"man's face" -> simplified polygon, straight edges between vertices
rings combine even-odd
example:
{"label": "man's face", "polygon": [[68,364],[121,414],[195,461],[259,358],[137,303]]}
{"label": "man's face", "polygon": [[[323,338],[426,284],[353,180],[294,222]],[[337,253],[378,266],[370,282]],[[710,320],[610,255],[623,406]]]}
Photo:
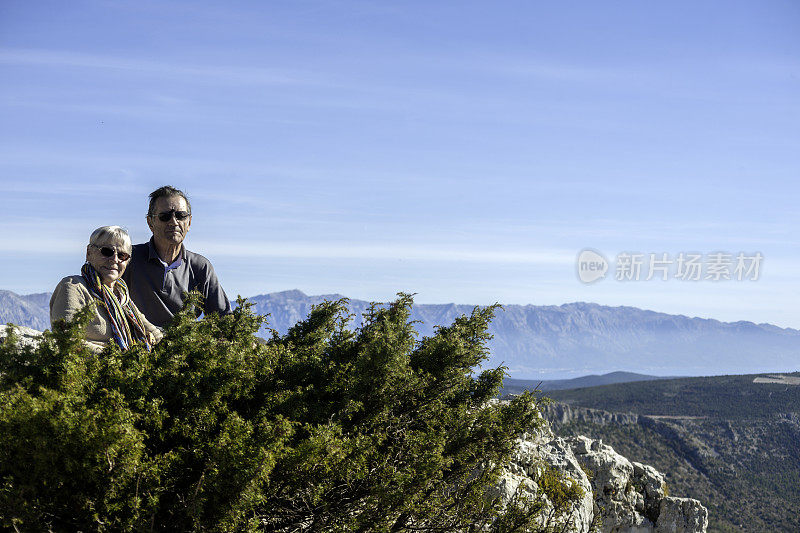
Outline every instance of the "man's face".
{"label": "man's face", "polygon": [[[161,244],[167,246],[180,245],[183,241],[191,225],[191,214],[183,220],[177,220],[176,212],[188,212],[188,207],[184,198],[178,195],[169,197],[161,197],[157,199],[154,205],[153,211],[147,218],[148,225],[152,232],[156,244]],[[168,220],[162,221],[159,217],[167,214],[170,214]]]}

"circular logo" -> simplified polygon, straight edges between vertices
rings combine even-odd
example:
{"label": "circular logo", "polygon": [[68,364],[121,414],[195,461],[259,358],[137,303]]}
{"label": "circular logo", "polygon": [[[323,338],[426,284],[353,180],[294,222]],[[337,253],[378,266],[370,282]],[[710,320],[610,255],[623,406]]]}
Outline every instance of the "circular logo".
{"label": "circular logo", "polygon": [[599,252],[595,250],[586,248],[578,254],[576,263],[577,273],[579,280],[584,283],[592,283],[604,278],[608,270],[609,266],[608,260]]}

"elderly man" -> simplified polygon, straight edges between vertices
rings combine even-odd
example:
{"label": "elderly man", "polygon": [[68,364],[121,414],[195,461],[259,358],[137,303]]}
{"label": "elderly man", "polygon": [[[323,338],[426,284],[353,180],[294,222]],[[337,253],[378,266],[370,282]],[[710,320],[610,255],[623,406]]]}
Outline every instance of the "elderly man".
{"label": "elderly man", "polygon": [[151,193],[147,221],[153,236],[149,242],[133,246],[130,263],[123,277],[129,288],[130,296],[138,308],[153,325],[165,327],[184,304],[183,294],[193,290],[199,291],[204,297],[203,313],[231,313],[231,305],[219,282],[211,263],[204,256],[188,251],[182,244],[191,225],[191,206],[185,194],[178,189],[168,186],[163,186]]}

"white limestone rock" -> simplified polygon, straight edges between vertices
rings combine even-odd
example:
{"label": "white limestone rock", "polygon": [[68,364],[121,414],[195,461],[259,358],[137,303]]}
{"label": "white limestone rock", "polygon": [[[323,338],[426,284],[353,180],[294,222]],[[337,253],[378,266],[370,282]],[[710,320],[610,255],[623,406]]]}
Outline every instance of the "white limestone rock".
{"label": "white limestone rock", "polygon": [[596,506],[602,522],[600,530],[604,533],[642,533],[646,532],[701,533],[706,531],[708,523],[707,511],[698,500],[686,498],[672,498],[666,496],[666,483],[663,475],[650,466],[630,461],[600,441],[583,436],[567,438],[568,443],[580,462],[590,469],[593,474],[591,482]]}
{"label": "white limestone rock", "polygon": [[708,514],[707,509],[696,500],[688,498],[667,497],[661,500],[660,505],[660,511],[655,530],[656,533],[686,533],[706,530],[708,522]]}
{"label": "white limestone rock", "polygon": [[[556,530],[586,532],[590,530],[594,512],[591,486],[588,478],[564,439],[554,436],[547,424],[540,432],[527,435],[518,442],[518,448],[494,490],[490,492],[490,496],[499,497],[505,505],[515,497],[530,500],[539,499],[543,501],[544,507],[541,513],[540,526],[552,526]],[[541,490],[536,481],[548,469],[555,469],[568,483],[570,479],[581,488],[583,495],[579,502],[560,516],[552,515],[554,505]]]}
{"label": "white limestone rock", "polygon": [[[699,501],[686,498],[666,497],[665,477],[651,466],[630,461],[600,441],[581,436],[564,439],[555,436],[546,424],[541,430],[520,440],[517,451],[490,495],[507,504],[514,496],[545,500],[541,526],[554,507],[541,492],[535,481],[547,469],[555,469],[564,479],[569,478],[579,485],[584,492],[583,496],[570,512],[548,524],[558,530],[583,533],[598,531],[605,533],[705,533],[708,522],[708,513]],[[582,464],[591,471],[591,481],[584,470]]]}
{"label": "white limestone rock", "polygon": [[[17,337],[20,344],[25,345],[33,345],[39,342],[42,332],[27,327],[14,325],[13,329]],[[12,327],[7,325],[0,325],[0,343],[4,342],[8,335],[9,331]]]}

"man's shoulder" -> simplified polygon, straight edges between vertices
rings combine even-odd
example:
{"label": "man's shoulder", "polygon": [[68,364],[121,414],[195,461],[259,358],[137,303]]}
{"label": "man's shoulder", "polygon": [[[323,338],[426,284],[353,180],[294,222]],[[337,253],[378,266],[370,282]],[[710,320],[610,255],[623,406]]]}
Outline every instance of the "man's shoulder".
{"label": "man's shoulder", "polygon": [[184,248],[184,253],[188,264],[199,267],[204,268],[213,268],[210,261],[204,256],[200,254],[196,253]]}
{"label": "man's shoulder", "polygon": [[184,247],[183,249],[185,262],[187,267],[191,272],[194,277],[197,287],[200,288],[206,298],[204,309],[204,313],[214,312],[223,314],[227,314],[231,313],[231,305],[220,284],[213,267],[210,261],[202,255],[189,251]]}

